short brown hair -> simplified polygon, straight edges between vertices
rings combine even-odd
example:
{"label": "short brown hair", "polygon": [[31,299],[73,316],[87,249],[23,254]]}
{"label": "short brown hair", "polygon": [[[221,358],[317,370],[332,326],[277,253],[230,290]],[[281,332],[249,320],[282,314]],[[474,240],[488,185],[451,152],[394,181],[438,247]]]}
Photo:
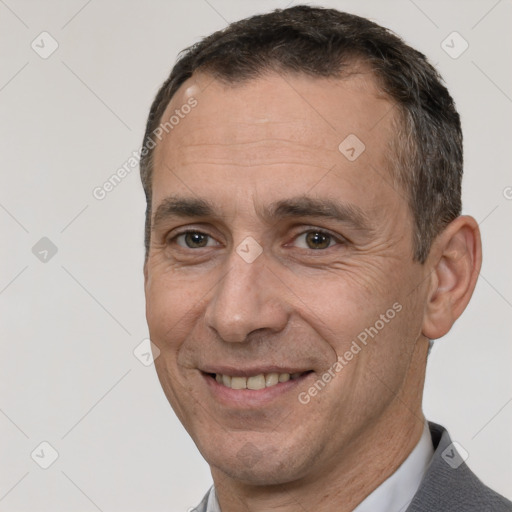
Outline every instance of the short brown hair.
{"label": "short brown hair", "polygon": [[314,77],[341,77],[350,72],[355,61],[369,65],[381,89],[398,109],[397,132],[392,144],[393,161],[392,170],[395,180],[403,187],[414,219],[414,259],[423,263],[427,257],[433,240],[461,211],[461,184],[463,169],[462,134],[459,117],[453,101],[440,76],[423,54],[412,48],[389,30],[361,17],[331,9],[300,5],[237,21],[205,38],[182,52],[169,77],[161,87],[151,107],[146,128],[140,165],[142,181],[147,201],[145,236],[146,257],[149,250],[151,223],[153,133],[158,127],[168,104],[181,85],[197,71],[205,72],[215,78],[230,83],[239,83],[259,76],[268,71],[301,73]]}

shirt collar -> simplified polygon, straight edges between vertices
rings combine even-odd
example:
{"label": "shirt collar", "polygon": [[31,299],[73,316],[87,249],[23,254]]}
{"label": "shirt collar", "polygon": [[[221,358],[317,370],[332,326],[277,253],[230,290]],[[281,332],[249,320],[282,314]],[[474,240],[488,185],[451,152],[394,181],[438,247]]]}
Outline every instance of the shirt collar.
{"label": "shirt collar", "polygon": [[206,510],[205,512],[221,512],[219,504],[216,495],[215,488],[213,485],[210,490],[207,503]]}
{"label": "shirt collar", "polygon": [[[434,452],[428,423],[425,423],[423,431],[419,441],[407,458],[396,471],[358,505],[352,512],[386,512],[392,510],[398,512],[404,512],[412,500],[420,485]],[[213,485],[208,497],[206,512],[221,512]]]}

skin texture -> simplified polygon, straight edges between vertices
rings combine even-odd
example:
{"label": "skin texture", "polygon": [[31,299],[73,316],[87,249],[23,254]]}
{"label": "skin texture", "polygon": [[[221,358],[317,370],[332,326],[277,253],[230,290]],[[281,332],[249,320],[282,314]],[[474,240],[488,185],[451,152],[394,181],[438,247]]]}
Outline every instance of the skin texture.
{"label": "skin texture", "polygon": [[[425,265],[413,261],[413,221],[402,190],[395,188],[388,167],[393,107],[379,92],[370,74],[363,71],[344,79],[316,79],[302,76],[269,74],[238,85],[226,85],[206,75],[193,75],[172,99],[163,120],[184,104],[193,93],[198,105],[159,142],[154,154],[153,215],[169,196],[210,201],[215,215],[165,216],[161,209],[152,230],[149,255],[144,268],[147,317],[151,339],[161,352],[154,365],[168,400],[210,466],[222,511],[296,511],[299,503],[306,511],[351,510],[398,468],[419,440],[424,420],[421,405],[428,341],[444,335],[466,306],[474,288],[481,261],[479,229],[472,217],[458,217],[437,237]],[[201,370],[221,365],[226,374],[267,365],[313,371],[288,390],[261,404],[224,402],[214,393]],[[366,223],[364,228],[349,221],[313,216],[270,218],[267,214],[272,203],[297,197],[348,204],[359,209]],[[343,356],[360,333],[372,325],[396,303],[402,308],[306,405],[297,400],[299,393],[305,392]],[[365,143],[365,151],[350,162],[337,147],[351,133]],[[236,251],[248,236],[256,240],[264,251],[250,264]],[[188,246],[184,228],[208,235],[206,247]],[[329,232],[322,249],[309,245],[307,234],[319,229]]]}

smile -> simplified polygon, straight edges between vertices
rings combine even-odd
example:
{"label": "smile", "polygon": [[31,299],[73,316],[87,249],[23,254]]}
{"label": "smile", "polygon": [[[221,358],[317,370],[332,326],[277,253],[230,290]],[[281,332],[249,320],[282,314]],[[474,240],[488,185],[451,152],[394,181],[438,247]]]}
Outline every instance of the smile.
{"label": "smile", "polygon": [[208,374],[220,384],[228,388],[238,390],[242,390],[246,389],[251,390],[259,390],[275,386],[280,383],[286,382],[290,380],[294,380],[309,372],[299,372],[295,373],[262,373],[248,377],[242,376],[234,376],[217,373],[215,374]]}

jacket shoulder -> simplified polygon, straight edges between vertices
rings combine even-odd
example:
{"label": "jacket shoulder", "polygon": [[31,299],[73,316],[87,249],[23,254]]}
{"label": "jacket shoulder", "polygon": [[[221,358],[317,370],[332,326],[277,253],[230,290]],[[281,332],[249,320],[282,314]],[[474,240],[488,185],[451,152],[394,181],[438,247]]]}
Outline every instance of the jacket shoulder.
{"label": "jacket shoulder", "polygon": [[451,440],[449,434],[442,426],[429,422],[430,430],[435,451],[431,462],[417,492],[406,512],[432,512],[436,511],[451,512],[512,512],[512,503],[485,485],[469,468]]}

